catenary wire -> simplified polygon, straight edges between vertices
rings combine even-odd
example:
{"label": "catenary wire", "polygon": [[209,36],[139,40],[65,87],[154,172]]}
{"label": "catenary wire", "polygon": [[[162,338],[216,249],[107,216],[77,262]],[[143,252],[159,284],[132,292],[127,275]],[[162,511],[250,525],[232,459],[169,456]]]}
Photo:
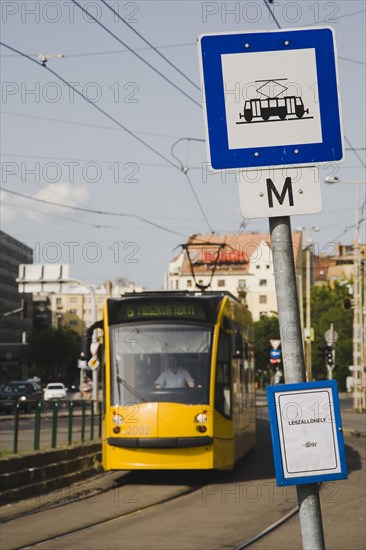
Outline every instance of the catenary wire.
{"label": "catenary wire", "polygon": [[[12,177],[15,177],[23,182],[29,183],[29,184],[39,188],[44,191],[45,190],[49,191],[49,188],[38,183],[30,181],[26,179],[22,179],[22,176],[15,174],[11,174]],[[158,216],[157,219],[161,220],[162,219],[171,220],[192,221],[196,222],[200,220],[193,219],[181,218],[175,217],[177,216],[171,217],[164,217]],[[54,190],[51,190],[52,194],[58,196],[63,199],[65,199],[65,196],[58,193]],[[95,227],[118,228],[117,226],[101,226],[99,225]],[[216,220],[216,223],[227,223],[227,220]],[[1,169],[4,173],[5,168],[1,165]],[[154,216],[150,216],[150,220],[155,218]],[[75,206],[79,204],[74,202]],[[34,157],[37,158],[45,158],[43,157]],[[29,195],[27,198],[31,198]],[[56,205],[57,207],[57,203],[53,203]],[[1,186],[0,189],[1,192]]]}
{"label": "catenary wire", "polygon": [[[33,59],[26,54],[0,41],[0,45],[1,45],[13,51],[35,63],[39,66],[43,67],[57,78],[76,92],[76,93],[108,118],[114,122],[132,136],[138,141],[144,145],[150,150],[166,161],[172,166],[176,168],[181,171],[181,168],[154,148],[141,138],[136,135],[130,130],[115,119],[100,107],[86,97],[83,93],[79,91],[74,87],[67,81],[57,73],[51,69],[47,66]],[[190,180],[188,179],[194,195],[198,203],[200,210],[203,211],[203,208],[194,190]],[[204,213],[204,217],[209,228],[211,232],[212,230],[211,226],[208,221],[207,217]]]}
{"label": "catenary wire", "polygon": [[117,12],[104,0],[101,0],[102,3],[126,25],[131,30],[138,36],[163,59],[199,91],[200,91],[200,87],[194,82],[190,78],[165,56],[140,33],[131,25]]}
{"label": "catenary wire", "polygon": [[[150,167],[167,168],[171,168],[173,167],[163,164],[145,163],[129,160],[117,160],[113,159],[107,160],[93,158],[93,161],[89,158],[62,157],[58,156],[33,155],[13,153],[3,153],[3,157],[17,158],[36,159],[41,159],[59,161],[72,161],[85,162],[102,163],[110,164],[110,163],[123,165],[126,164],[136,164],[139,166]],[[58,183],[56,182],[50,182],[53,183]]]}
{"label": "catenary wire", "polygon": [[105,225],[95,224],[88,222],[74,219],[52,213],[47,212],[38,210],[37,209],[16,204],[2,200],[1,204],[24,210],[33,212],[50,217],[68,221],[74,223],[83,225],[99,229],[117,229],[117,226],[111,226]]}
{"label": "catenary wire", "polygon": [[[345,139],[350,146],[352,150],[356,155],[363,167],[366,167],[365,163],[363,161],[359,155],[357,154],[349,140],[345,135]],[[272,15],[279,29],[281,29],[281,27],[278,22],[275,18],[273,13],[269,5],[268,0],[264,0],[264,2]],[[366,9],[362,11],[356,13],[365,13]],[[354,14],[350,14],[348,15],[352,15]]]}
{"label": "catenary wire", "polygon": [[134,132],[130,130],[105,111],[81,92],[74,87],[66,80],[57,73],[51,69],[46,65],[44,65],[26,54],[0,41],[0,45],[17,53],[21,56],[26,58],[41,67],[43,67],[61,81],[74,91],[81,97],[105,116],[112,121],[146,147],[174,167],[179,169],[179,167],[153,147],[141,138],[137,136]]}
{"label": "catenary wire", "polygon": [[131,214],[120,212],[112,212],[100,210],[87,209],[87,208],[62,204],[51,201],[46,200],[33,197],[7,189],[3,187],[2,191],[9,193],[13,195],[28,199],[29,200],[63,208],[101,215],[105,215],[119,217],[130,217],[141,221],[147,224],[170,233],[175,234],[186,237],[186,235],[176,231],[170,229],[141,216],[135,214]]}
{"label": "catenary wire", "polygon": [[[66,120],[55,118],[33,115],[18,113],[7,111],[2,111],[2,114],[5,114],[18,117],[36,119],[67,124],[82,126],[101,129],[117,131],[123,131],[119,128],[113,128],[113,127],[94,124],[82,122],[78,121]],[[139,131],[133,130],[134,134],[146,135],[154,137],[158,137],[170,139],[179,139],[179,136],[149,132]]]}
{"label": "catenary wire", "polygon": [[171,147],[171,155],[179,162],[181,171],[185,176],[198,205],[205,220],[211,232],[211,233],[215,233],[207,217],[202,205],[196,192],[194,188],[191,180],[188,174],[189,168],[184,166],[181,160],[175,155],[174,150],[175,146],[180,142],[185,140],[192,141],[202,141],[197,138],[179,138]]}
{"label": "catenary wire", "polygon": [[[87,52],[71,54],[65,54],[64,56],[68,58],[88,57],[102,55],[109,55],[125,53],[130,53],[130,50],[126,48],[126,49],[111,50],[91,52]],[[185,43],[165,45],[157,46],[156,49],[163,49],[185,47],[189,46],[191,47],[195,45],[195,43],[191,42],[189,43]],[[152,49],[148,47],[138,47],[132,49],[135,51],[148,51]],[[2,54],[0,57],[5,58],[16,58],[17,56],[13,54]],[[31,53],[30,56],[38,58],[39,53]]]}
{"label": "catenary wire", "polygon": [[199,103],[187,93],[178,86],[157,69],[150,63],[137,53],[131,48],[109,29],[104,25],[95,17],[91,14],[75,0],[70,0],[77,6],[109,34],[125,47],[129,49],[131,53],[132,53],[145,64],[148,66],[156,73],[167,82],[200,108],[202,108],[201,104]]}

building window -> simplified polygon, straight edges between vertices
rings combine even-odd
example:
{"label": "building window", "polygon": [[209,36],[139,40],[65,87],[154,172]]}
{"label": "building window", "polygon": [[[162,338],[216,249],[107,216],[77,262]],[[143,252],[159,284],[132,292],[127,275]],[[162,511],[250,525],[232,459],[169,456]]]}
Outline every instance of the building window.
{"label": "building window", "polygon": [[62,298],[56,298],[56,306],[58,307],[62,307]]}
{"label": "building window", "polygon": [[187,280],[187,287],[192,287],[192,280]]}
{"label": "building window", "polygon": [[264,304],[268,303],[267,302],[267,295],[260,295],[259,298],[259,303]]}
{"label": "building window", "polygon": [[75,320],[71,320],[69,324],[71,325],[69,326],[77,326],[78,324],[79,323]]}
{"label": "building window", "polygon": [[267,317],[267,312],[265,311],[263,311],[259,313],[260,317],[260,318]]}
{"label": "building window", "polygon": [[71,315],[77,315],[77,309],[70,309],[69,311]]}
{"label": "building window", "polygon": [[179,289],[179,280],[176,280],[175,283],[175,289]]}
{"label": "building window", "polygon": [[225,281],[224,279],[220,279],[217,281],[218,287],[225,287]]}
{"label": "building window", "polygon": [[270,269],[270,265],[266,265],[266,269]]}
{"label": "building window", "polygon": [[260,269],[260,265],[258,263],[256,266],[256,269]]}
{"label": "building window", "polygon": [[267,280],[265,279],[260,279],[259,282],[259,286],[266,286],[267,284]]}

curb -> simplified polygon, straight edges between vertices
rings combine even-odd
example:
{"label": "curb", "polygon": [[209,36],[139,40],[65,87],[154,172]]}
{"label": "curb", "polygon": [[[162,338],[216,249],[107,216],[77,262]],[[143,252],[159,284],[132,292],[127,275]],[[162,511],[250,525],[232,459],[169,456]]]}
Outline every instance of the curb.
{"label": "curb", "polygon": [[364,438],[366,437],[366,432],[362,432],[354,429],[343,428],[343,433],[345,437],[349,437]]}

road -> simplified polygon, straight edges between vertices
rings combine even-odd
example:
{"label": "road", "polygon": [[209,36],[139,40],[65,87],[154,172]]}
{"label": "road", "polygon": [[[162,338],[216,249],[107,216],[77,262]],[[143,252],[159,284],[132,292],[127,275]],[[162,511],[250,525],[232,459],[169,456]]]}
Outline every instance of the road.
{"label": "road", "polygon": [[[74,549],[137,550],[149,548],[149,550],[222,550],[233,549],[243,540],[253,536],[293,509],[297,502],[294,488],[277,488],[275,483],[269,427],[264,409],[259,409],[257,446],[237,466],[233,472],[218,472],[206,474],[190,472],[145,472],[133,474],[134,478],[125,485],[126,477],[118,474],[113,487],[106,491],[83,500],[15,519],[2,525],[0,542],[2,550],[18,549],[42,541],[39,548],[54,549]],[[327,550],[362,550],[365,546],[364,518],[365,438],[346,437],[347,460],[350,476],[349,480],[324,484],[320,494]],[[302,548],[299,520],[296,516],[282,527],[253,545],[256,550],[264,548],[275,550],[286,547],[296,550]],[[60,538],[46,541],[57,534]],[[160,500],[171,498],[161,505]],[[175,497],[185,491],[185,496]]]}

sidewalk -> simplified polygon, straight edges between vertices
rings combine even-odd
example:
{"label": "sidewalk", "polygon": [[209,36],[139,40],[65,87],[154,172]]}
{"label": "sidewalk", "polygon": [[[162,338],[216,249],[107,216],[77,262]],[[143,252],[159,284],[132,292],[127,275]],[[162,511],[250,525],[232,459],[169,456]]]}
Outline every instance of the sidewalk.
{"label": "sidewalk", "polygon": [[354,412],[353,407],[353,403],[352,394],[341,393],[339,394],[341,410],[341,415],[343,427],[343,432],[345,436],[366,437],[366,412],[360,413]]}

